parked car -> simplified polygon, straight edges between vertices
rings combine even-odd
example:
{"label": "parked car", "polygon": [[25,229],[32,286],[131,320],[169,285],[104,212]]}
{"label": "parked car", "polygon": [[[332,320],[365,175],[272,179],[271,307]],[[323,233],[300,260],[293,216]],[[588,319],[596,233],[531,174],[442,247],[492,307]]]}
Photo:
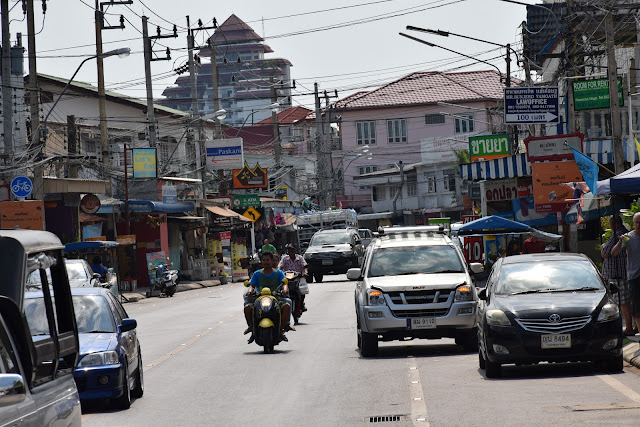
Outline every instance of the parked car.
{"label": "parked car", "polygon": [[304,254],[304,257],[308,265],[308,282],[314,279],[318,282],[322,282],[324,274],[337,274],[346,273],[349,268],[360,267],[362,264],[365,249],[360,237],[356,228],[349,228],[347,229],[332,229],[319,231],[313,235],[309,245]]}
{"label": "parked car", "polygon": [[[72,288],[72,295],[80,343],[80,355],[78,364],[73,374],[79,393],[81,401],[93,399],[111,399],[119,409],[129,409],[132,397],[140,398],[144,391],[143,368],[140,344],[137,337],[137,322],[128,316],[124,308],[114,295],[106,288]],[[25,311],[29,313],[27,317],[32,334],[45,333],[46,319],[42,297],[42,292],[27,292],[25,303]]]}
{"label": "parked car", "polygon": [[365,248],[369,245],[371,241],[375,238],[372,231],[368,229],[358,229],[358,233],[360,237]]}
{"label": "parked car", "polygon": [[554,362],[591,361],[601,363],[606,370],[614,372],[621,371],[623,367],[622,345],[623,341],[622,326],[618,308],[597,269],[587,257],[581,254],[550,253],[512,256],[500,259],[495,263],[487,282],[487,287],[479,292],[479,297],[482,301],[478,315],[479,367],[486,370],[486,375],[491,378],[500,376],[502,364],[531,364],[545,361]]}
{"label": "parked car", "polygon": [[[460,248],[456,246],[439,226],[415,226],[411,227],[393,227],[381,229],[381,235],[369,245],[362,268],[352,268],[347,273],[347,278],[357,281],[355,293],[355,308],[357,324],[357,343],[363,357],[374,356],[378,351],[378,342],[419,338],[428,339],[453,338],[468,351],[475,351],[477,343],[476,322],[477,294]],[[477,274],[484,269],[481,264],[472,263],[469,267]]]}
{"label": "parked car", "polygon": [[[65,264],[70,285],[72,288],[77,287],[92,287],[100,285],[100,274],[94,273],[87,261],[83,259],[65,259]],[[38,288],[41,286],[40,276],[38,271],[33,271],[27,278],[27,286]],[[50,281],[50,271],[47,269],[47,275]]]}
{"label": "parked car", "polygon": [[[78,336],[69,284],[66,275],[61,242],[54,234],[43,231],[19,230],[0,230],[0,270],[4,273],[0,290],[0,425],[39,426],[81,426],[81,411],[78,393],[72,374],[78,359]],[[50,315],[45,318],[43,324],[45,331],[36,335],[30,331],[27,319],[28,313],[24,307],[25,279],[32,271],[44,273],[45,268],[53,272],[47,287],[49,291],[42,304]]]}

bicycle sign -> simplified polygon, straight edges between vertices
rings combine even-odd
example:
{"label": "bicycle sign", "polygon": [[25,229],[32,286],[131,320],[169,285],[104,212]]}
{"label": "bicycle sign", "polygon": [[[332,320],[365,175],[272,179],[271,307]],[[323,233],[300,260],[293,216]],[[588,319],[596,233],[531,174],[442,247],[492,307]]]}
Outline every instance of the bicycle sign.
{"label": "bicycle sign", "polygon": [[31,194],[33,187],[32,181],[28,177],[24,176],[18,176],[12,180],[11,185],[11,191],[14,196],[18,198],[26,198]]}

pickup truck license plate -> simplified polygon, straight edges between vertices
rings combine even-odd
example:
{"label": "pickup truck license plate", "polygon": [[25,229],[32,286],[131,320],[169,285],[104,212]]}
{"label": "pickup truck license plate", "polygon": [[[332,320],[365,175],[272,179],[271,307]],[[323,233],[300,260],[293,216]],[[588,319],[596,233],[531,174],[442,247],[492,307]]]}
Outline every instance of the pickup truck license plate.
{"label": "pickup truck license plate", "polygon": [[333,264],[333,260],[331,259],[323,259],[322,261],[322,265],[331,265]]}
{"label": "pickup truck license plate", "polygon": [[433,316],[429,318],[413,318],[407,319],[407,329],[432,329],[436,328],[436,320]]}
{"label": "pickup truck license plate", "polygon": [[571,348],[571,334],[547,334],[545,335],[541,335],[541,349],[560,348]]}

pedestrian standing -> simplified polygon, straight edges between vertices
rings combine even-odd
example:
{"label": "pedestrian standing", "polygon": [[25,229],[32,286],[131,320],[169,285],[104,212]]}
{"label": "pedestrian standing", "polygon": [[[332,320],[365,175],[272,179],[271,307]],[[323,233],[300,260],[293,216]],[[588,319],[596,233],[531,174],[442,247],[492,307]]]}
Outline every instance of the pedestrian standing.
{"label": "pedestrian standing", "polygon": [[537,238],[535,235],[531,234],[529,238],[524,241],[522,247],[522,254],[541,253],[545,253],[545,243]]}
{"label": "pedestrian standing", "polygon": [[616,255],[612,254],[613,249],[620,240],[628,231],[624,226],[621,218],[618,214],[614,214],[609,219],[609,225],[612,233],[608,240],[602,246],[601,251],[601,255],[603,259],[602,268],[602,274],[604,278],[611,282],[615,282],[619,292],[614,297],[620,306],[623,316],[625,326],[624,335],[634,335],[635,333],[633,329],[631,311],[629,286],[627,278],[627,252],[626,248],[621,248],[621,251]]}
{"label": "pedestrian standing", "polygon": [[636,325],[640,325],[640,211],[633,216],[634,230],[620,236],[618,241],[611,252],[612,256],[616,256],[621,253],[623,249],[626,249],[627,278],[629,287],[630,294],[631,314]]}

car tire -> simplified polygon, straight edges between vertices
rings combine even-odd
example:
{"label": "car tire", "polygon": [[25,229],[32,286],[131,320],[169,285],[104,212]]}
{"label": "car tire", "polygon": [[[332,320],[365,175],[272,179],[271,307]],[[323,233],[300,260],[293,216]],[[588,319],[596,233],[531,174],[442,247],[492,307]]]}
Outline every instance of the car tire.
{"label": "car tire", "polygon": [[481,351],[479,349],[478,354],[478,356],[479,368],[484,370],[485,368],[486,370],[486,362],[483,356]]}
{"label": "car tire", "polygon": [[135,398],[139,398],[143,396],[144,392],[144,376],[142,358],[140,348],[138,348],[138,368],[136,374],[136,387],[132,390],[131,395]]}
{"label": "car tire", "polygon": [[615,373],[622,372],[624,363],[623,356],[621,355],[614,358],[603,361],[603,367],[606,372],[611,373]]}
{"label": "car tire", "polygon": [[485,359],[485,363],[486,375],[487,378],[499,378],[501,375],[501,365],[500,363],[492,362],[490,361]]}
{"label": "car tire", "polygon": [[316,282],[319,283],[321,283],[323,279],[323,274],[321,273],[314,273],[314,277]]}
{"label": "car tire", "polygon": [[373,334],[365,332],[360,329],[360,340],[361,348],[360,346],[361,356],[365,357],[369,357],[376,356],[378,352],[378,341],[377,334]]}
{"label": "car tire", "polygon": [[455,340],[456,344],[462,346],[464,352],[474,352],[478,351],[478,339],[476,327],[469,332],[465,332],[460,334]]}
{"label": "car tire", "polygon": [[130,408],[131,402],[131,391],[129,385],[129,375],[128,362],[125,358],[124,365],[123,393],[122,396],[115,399],[115,406],[120,409],[125,410]]}

